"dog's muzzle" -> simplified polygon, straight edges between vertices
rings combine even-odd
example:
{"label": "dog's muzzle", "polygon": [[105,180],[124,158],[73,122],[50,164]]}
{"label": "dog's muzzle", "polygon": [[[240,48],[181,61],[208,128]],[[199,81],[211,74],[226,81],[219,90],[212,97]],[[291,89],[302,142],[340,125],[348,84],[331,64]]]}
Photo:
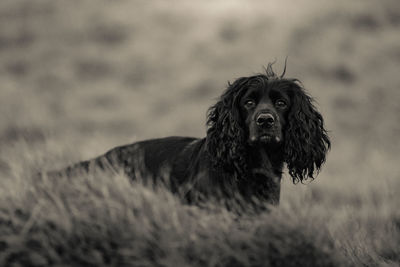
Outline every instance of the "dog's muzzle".
{"label": "dog's muzzle", "polygon": [[276,143],[281,141],[282,139],[281,129],[280,125],[279,120],[275,114],[269,110],[263,110],[256,114],[250,125],[249,132],[249,139],[251,143],[261,142],[264,143],[272,143],[270,142]]}
{"label": "dog's muzzle", "polygon": [[264,128],[266,129],[271,128],[275,125],[275,120],[274,116],[270,113],[260,113],[256,118],[256,123],[259,127]]}

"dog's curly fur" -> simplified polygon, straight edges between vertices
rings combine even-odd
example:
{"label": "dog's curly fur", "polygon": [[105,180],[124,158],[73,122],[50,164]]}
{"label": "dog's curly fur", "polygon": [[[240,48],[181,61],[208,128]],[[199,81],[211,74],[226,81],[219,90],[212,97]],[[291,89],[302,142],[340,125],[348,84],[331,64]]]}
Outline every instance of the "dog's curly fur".
{"label": "dog's curly fur", "polygon": [[[207,136],[201,139],[186,137],[170,137],[143,141],[115,148],[95,159],[79,163],[64,170],[69,175],[83,169],[87,171],[91,165],[103,168],[121,169],[134,180],[139,176],[154,184],[161,181],[169,185],[172,191],[180,194],[190,202],[196,202],[203,197],[232,198],[239,196],[250,201],[255,198],[274,204],[279,202],[280,184],[284,162],[294,183],[301,182],[309,178],[313,179],[325,161],[326,154],[330,147],[330,141],[324,126],[324,120],[313,104],[313,100],[305,91],[298,79],[289,79],[276,75],[269,64],[265,74],[243,77],[230,84],[217,103],[210,108],[207,115]],[[243,106],[243,97],[252,89],[258,100],[249,100]],[[257,121],[262,113],[271,120],[271,125],[265,128],[262,120]],[[276,94],[287,100],[275,105]],[[248,141],[252,132],[256,131],[252,140]]]}

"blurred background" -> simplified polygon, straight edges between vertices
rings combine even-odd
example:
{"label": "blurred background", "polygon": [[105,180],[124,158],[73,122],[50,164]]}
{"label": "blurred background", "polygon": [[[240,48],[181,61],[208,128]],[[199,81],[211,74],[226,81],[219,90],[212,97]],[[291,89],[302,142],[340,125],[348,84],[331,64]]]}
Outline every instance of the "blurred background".
{"label": "blurred background", "polygon": [[[332,208],[349,205],[359,209],[367,202],[383,206],[368,208],[371,214],[378,209],[384,213],[389,202],[398,205],[399,182],[400,112],[400,3],[396,0],[315,1],[311,0],[288,1],[221,1],[149,1],[1,0],[0,6],[0,169],[3,173],[29,156],[34,169],[51,169],[98,155],[115,146],[149,138],[173,135],[205,137],[205,117],[207,108],[214,103],[229,82],[239,77],[259,73],[270,62],[276,61],[274,66],[277,73],[283,72],[284,59],[288,56],[287,77],[299,78],[316,101],[318,108],[324,116],[332,139],[332,148],[323,171],[311,186],[293,186],[286,176],[282,200],[288,198],[292,190],[307,190],[322,206],[330,202]],[[384,198],[391,201],[377,201]]]}

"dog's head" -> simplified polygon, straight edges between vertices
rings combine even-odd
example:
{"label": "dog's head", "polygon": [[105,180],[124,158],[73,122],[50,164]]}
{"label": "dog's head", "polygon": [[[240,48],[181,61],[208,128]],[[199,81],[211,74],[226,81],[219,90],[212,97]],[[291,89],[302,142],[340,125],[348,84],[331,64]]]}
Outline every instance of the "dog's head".
{"label": "dog's head", "polygon": [[312,98],[308,96],[298,80],[285,78],[277,76],[272,70],[271,64],[269,64],[265,74],[261,74],[248,77],[243,77],[228,85],[227,89],[216,104],[210,108],[208,115],[207,148],[212,160],[217,164],[227,168],[233,168],[241,175],[245,174],[247,153],[251,147],[267,148],[272,146],[281,148],[281,152],[294,182],[302,181],[308,177],[313,178],[324,162],[326,154],[330,147],[330,142],[325,129],[323,119],[312,103]]}
{"label": "dog's head", "polygon": [[284,89],[287,85],[285,80],[280,81],[268,80],[266,76],[262,75],[249,77],[247,88],[242,92],[238,99],[238,107],[240,114],[240,119],[241,123],[244,127],[245,137],[249,145],[254,146],[258,146],[278,144],[282,143],[284,138],[284,131],[286,124],[288,111],[290,107],[290,97]]}

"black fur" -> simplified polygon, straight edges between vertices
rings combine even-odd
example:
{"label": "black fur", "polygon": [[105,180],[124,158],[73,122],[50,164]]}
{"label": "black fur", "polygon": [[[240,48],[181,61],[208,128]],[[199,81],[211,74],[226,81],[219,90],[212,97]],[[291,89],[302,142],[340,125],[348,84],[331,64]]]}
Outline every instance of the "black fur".
{"label": "black fur", "polygon": [[132,179],[142,178],[145,183],[157,184],[161,181],[189,202],[198,202],[204,198],[233,199],[237,197],[250,201],[255,199],[274,204],[279,202],[282,171],[285,162],[294,183],[302,182],[308,178],[313,179],[325,161],[325,156],[330,147],[330,143],[321,114],[314,107],[312,98],[308,96],[298,80],[279,77],[273,72],[270,63],[265,74],[239,78],[234,83],[230,84],[217,103],[210,108],[207,115],[207,136],[201,139],[188,137],[171,137],[143,141],[115,148],[95,159],[79,163],[66,169],[62,172],[53,172],[48,174],[65,173],[70,176],[82,170],[88,171],[91,166],[103,169],[122,170]]}

